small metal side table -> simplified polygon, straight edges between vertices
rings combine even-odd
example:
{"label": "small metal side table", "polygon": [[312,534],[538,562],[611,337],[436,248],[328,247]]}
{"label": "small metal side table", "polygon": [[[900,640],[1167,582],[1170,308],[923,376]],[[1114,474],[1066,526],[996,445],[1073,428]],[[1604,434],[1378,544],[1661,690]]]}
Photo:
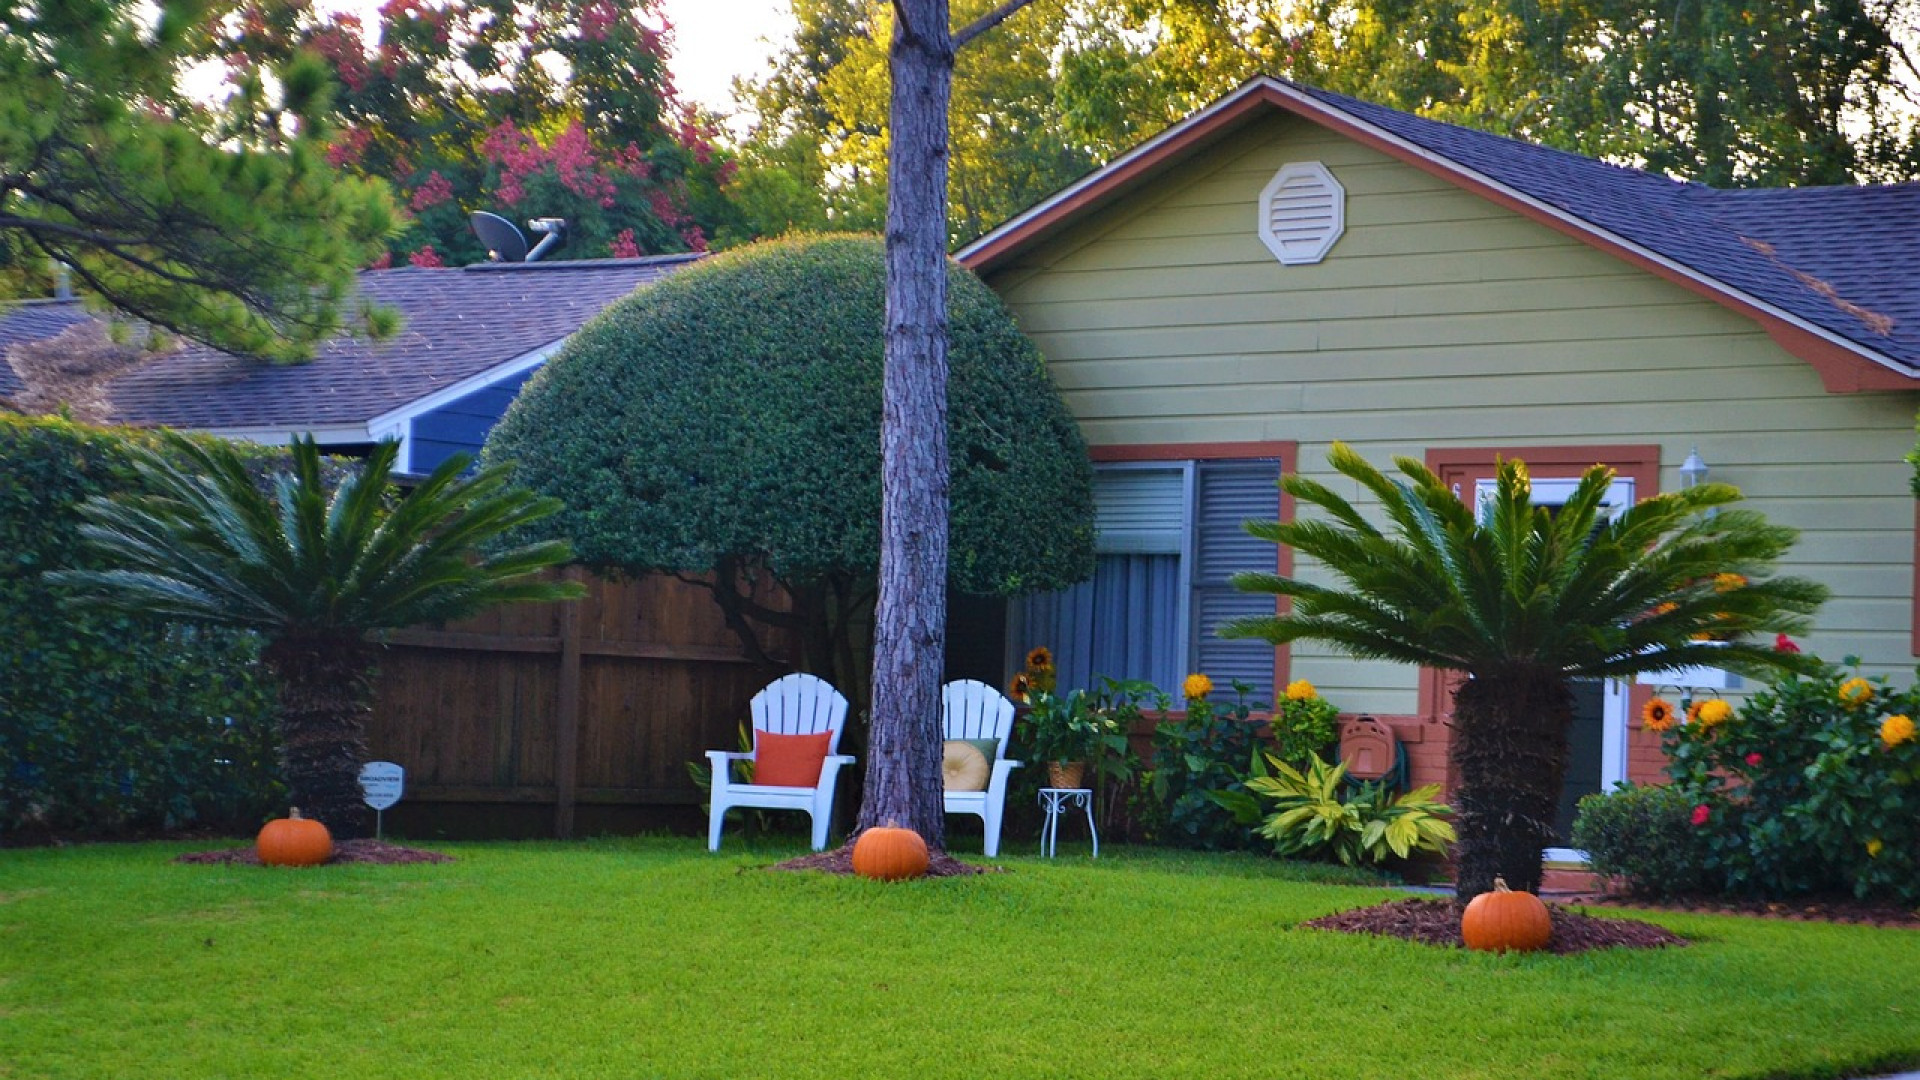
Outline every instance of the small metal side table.
{"label": "small metal side table", "polygon": [[1092,790],[1085,788],[1054,788],[1049,787],[1039,789],[1038,797],[1044,817],[1041,841],[1043,856],[1054,857],[1057,842],[1058,818],[1069,805],[1085,810],[1092,843],[1092,857],[1097,858],[1099,844],[1092,808]]}

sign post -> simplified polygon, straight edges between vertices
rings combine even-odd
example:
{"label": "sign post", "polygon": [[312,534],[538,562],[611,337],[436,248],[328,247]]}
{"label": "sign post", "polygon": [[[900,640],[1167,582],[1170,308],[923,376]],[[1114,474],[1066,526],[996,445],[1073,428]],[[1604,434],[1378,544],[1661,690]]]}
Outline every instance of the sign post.
{"label": "sign post", "polygon": [[359,778],[366,804],[376,810],[376,839],[383,838],[383,811],[396,804],[403,796],[405,771],[400,765],[390,762],[376,761],[366,763],[360,771]]}

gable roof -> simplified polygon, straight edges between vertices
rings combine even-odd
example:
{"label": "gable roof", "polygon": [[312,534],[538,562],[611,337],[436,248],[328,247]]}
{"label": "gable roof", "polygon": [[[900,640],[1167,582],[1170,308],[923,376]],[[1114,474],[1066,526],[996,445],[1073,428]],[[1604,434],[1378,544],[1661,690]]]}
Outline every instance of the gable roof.
{"label": "gable roof", "polygon": [[80,301],[73,299],[40,299],[23,301],[0,308],[0,397],[14,397],[24,390],[24,384],[4,360],[5,350],[12,345],[50,338],[73,326],[86,321],[92,317]]}
{"label": "gable roof", "polygon": [[1783,348],[1813,365],[1830,391],[1920,387],[1920,290],[1907,269],[1920,263],[1920,185],[1722,191],[1425,118],[1283,80],[1262,76],[964,247],[957,259],[980,273],[1010,265],[1026,250],[1085,212],[1114,202],[1147,181],[1277,109],[1304,117],[1642,267],[1756,320]]}
{"label": "gable roof", "polygon": [[[381,342],[342,333],[323,343],[310,363],[272,366],[191,343],[115,377],[107,388],[111,422],[207,430],[295,430],[354,427],[560,342],[615,300],[701,257],[698,253],[649,257],[364,271],[358,277],[358,296],[397,311],[405,322],[398,334]],[[28,313],[33,304],[20,304],[0,318],[0,334],[19,323],[20,339],[0,337],[0,347],[27,338],[32,325],[50,326],[43,338],[87,317],[78,304],[68,303],[74,318],[60,327]],[[13,379],[10,367],[0,361],[0,378]]]}

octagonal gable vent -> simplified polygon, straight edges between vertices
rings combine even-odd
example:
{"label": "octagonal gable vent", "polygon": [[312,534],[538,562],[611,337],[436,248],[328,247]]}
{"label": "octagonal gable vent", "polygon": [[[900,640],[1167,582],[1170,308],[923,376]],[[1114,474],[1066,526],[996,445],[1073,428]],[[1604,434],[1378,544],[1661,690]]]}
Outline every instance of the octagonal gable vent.
{"label": "octagonal gable vent", "polygon": [[1294,162],[1283,165],[1260,195],[1258,224],[1260,237],[1281,263],[1291,266],[1320,262],[1344,231],[1344,190],[1325,166],[1318,162]]}

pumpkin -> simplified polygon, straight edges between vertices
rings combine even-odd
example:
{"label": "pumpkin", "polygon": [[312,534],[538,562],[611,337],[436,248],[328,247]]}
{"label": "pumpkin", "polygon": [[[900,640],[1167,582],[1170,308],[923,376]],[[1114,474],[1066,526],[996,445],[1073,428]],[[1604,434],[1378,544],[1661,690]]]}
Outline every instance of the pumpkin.
{"label": "pumpkin", "polygon": [[1535,951],[1545,947],[1551,936],[1550,916],[1544,903],[1533,893],[1511,891],[1502,878],[1496,877],[1493,890],[1476,896],[1466,907],[1461,923],[1462,938],[1469,949],[1484,951]]}
{"label": "pumpkin", "polygon": [[903,880],[925,876],[930,864],[929,850],[923,838],[915,830],[899,827],[892,820],[887,825],[868,828],[855,842],[852,855],[853,871],[860,876],[883,881]]}
{"label": "pumpkin", "polygon": [[299,808],[292,808],[287,818],[269,821],[257,836],[256,851],[262,864],[276,866],[310,866],[322,864],[333,854],[333,843],[329,832],[322,822],[301,817]]}

